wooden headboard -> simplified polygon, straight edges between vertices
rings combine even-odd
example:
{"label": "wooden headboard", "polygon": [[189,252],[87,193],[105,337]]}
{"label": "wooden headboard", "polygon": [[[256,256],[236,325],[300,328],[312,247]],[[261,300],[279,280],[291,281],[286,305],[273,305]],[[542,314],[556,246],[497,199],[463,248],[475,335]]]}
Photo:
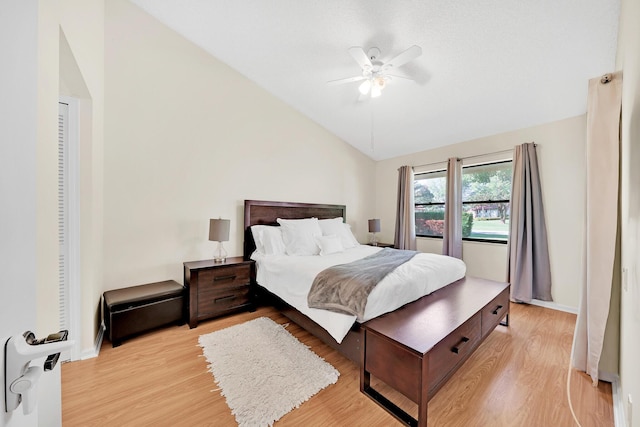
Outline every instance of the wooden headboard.
{"label": "wooden headboard", "polygon": [[340,205],[317,204],[303,203],[249,200],[245,200],[244,205],[244,249],[243,253],[244,259],[248,260],[255,249],[255,243],[250,228],[253,225],[277,225],[277,218],[290,219],[298,219],[314,217],[320,219],[325,219],[341,217],[346,221],[346,205]]}

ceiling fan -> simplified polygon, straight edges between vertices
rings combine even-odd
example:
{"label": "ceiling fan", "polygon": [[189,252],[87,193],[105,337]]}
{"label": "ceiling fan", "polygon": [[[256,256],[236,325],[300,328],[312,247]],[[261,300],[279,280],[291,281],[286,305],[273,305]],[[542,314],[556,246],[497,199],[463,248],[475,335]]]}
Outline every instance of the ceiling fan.
{"label": "ceiling fan", "polygon": [[328,85],[337,85],[351,82],[364,81],[359,85],[359,90],[362,95],[370,94],[372,98],[380,96],[381,92],[392,78],[400,78],[409,80],[413,80],[410,77],[394,74],[394,70],[399,67],[418,57],[422,54],[422,50],[418,45],[413,45],[390,60],[383,63],[379,58],[380,54],[380,50],[374,46],[365,53],[361,47],[351,47],[348,51],[362,69],[361,75],[327,82]]}

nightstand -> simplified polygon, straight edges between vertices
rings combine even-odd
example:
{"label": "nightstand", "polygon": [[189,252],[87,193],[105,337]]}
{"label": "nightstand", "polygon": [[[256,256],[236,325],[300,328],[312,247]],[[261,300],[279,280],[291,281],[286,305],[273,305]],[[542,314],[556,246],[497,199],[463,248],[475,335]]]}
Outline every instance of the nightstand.
{"label": "nightstand", "polygon": [[367,243],[367,245],[371,246],[375,246],[383,248],[394,248],[394,244],[388,243],[383,243],[379,242],[375,245],[374,245],[371,243]]}
{"label": "nightstand", "polygon": [[190,328],[196,327],[199,321],[237,311],[254,309],[252,294],[251,274],[254,267],[254,260],[245,260],[241,257],[228,257],[224,263],[217,263],[211,260],[184,262],[184,284],[186,288],[188,313],[188,321]]}

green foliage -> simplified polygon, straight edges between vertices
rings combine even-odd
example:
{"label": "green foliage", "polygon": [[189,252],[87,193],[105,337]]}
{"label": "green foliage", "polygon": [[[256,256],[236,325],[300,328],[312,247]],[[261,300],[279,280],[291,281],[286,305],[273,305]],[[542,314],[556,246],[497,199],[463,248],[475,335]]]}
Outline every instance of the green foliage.
{"label": "green foliage", "polygon": [[445,201],[446,187],[446,178],[442,176],[437,176],[430,178],[425,178],[414,181],[414,203],[422,203],[443,202]]}
{"label": "green foliage", "polygon": [[464,237],[468,237],[470,236],[472,231],[474,218],[472,213],[468,212],[463,212],[462,215],[462,236]]}
{"label": "green foliage", "polygon": [[433,193],[429,189],[429,188],[420,181],[416,181],[414,187],[414,203],[430,203],[433,201],[434,197]]}
{"label": "green foliage", "polygon": [[425,220],[444,220],[444,211],[434,211],[432,212],[417,212],[415,213],[416,221],[420,220],[424,221]]}
{"label": "green foliage", "polygon": [[511,178],[512,172],[511,167],[511,163],[506,163],[503,167],[498,168],[497,166],[487,170],[472,168],[464,171],[462,184],[463,198],[464,202],[499,200],[507,200],[510,198],[511,186]]}

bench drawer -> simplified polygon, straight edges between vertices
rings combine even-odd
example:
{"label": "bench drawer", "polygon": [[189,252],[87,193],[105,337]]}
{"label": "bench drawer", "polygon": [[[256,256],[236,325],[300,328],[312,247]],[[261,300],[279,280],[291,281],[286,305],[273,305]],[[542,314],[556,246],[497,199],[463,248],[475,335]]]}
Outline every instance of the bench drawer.
{"label": "bench drawer", "polygon": [[505,317],[509,311],[509,287],[501,293],[490,303],[483,308],[482,313],[482,335],[483,337],[491,333],[494,329]]}
{"label": "bench drawer", "polygon": [[429,361],[428,365],[429,387],[429,396],[432,396],[440,387],[455,371],[458,366],[463,363],[478,345],[481,338],[481,315],[478,313],[470,318],[453,332],[446,337],[439,343],[428,353]]}

